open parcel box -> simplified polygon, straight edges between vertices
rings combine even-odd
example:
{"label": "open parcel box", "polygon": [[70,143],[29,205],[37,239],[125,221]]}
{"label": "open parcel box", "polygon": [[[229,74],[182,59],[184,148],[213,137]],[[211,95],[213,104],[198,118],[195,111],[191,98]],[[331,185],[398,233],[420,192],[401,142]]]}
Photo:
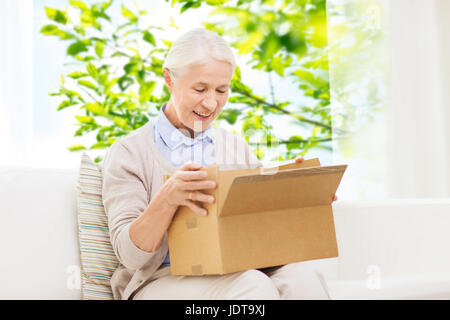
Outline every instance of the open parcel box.
{"label": "open parcel box", "polygon": [[[168,230],[168,235],[171,269],[172,275],[194,275],[223,274],[251,269],[256,269],[321,258],[338,257],[338,252],[332,208],[332,201],[347,165],[320,166],[320,161],[316,158],[297,163],[292,163],[278,167],[220,171],[217,166],[205,167],[200,170],[208,172],[208,180],[217,181],[217,187],[213,190],[203,190],[202,192],[213,195],[216,200],[213,204],[197,203],[208,210],[208,215],[204,218],[185,206],[179,207]],[[164,175],[164,183],[171,176]]]}

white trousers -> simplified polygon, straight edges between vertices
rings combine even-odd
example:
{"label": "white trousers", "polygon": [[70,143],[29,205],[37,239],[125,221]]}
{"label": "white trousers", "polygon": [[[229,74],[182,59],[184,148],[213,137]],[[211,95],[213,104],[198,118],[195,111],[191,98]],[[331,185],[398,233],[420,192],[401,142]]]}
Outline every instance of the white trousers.
{"label": "white trousers", "polygon": [[298,262],[277,267],[258,269],[254,269],[222,275],[190,276],[172,276],[169,267],[160,268],[153,274],[151,279],[133,295],[132,299],[137,300],[224,300],[272,300],[276,299],[297,300],[319,300],[330,299],[323,275],[302,262]]}

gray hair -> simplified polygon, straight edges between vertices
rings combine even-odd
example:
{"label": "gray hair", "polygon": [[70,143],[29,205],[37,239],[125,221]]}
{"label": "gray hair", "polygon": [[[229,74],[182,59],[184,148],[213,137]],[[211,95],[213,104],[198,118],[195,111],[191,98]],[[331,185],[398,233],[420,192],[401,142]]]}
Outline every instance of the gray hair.
{"label": "gray hair", "polygon": [[190,30],[179,37],[175,40],[170,49],[163,65],[163,68],[168,68],[171,80],[174,81],[183,74],[185,68],[194,65],[200,65],[205,63],[213,58],[220,61],[231,63],[233,74],[236,68],[236,61],[233,52],[226,41],[217,34],[201,27],[198,27]]}

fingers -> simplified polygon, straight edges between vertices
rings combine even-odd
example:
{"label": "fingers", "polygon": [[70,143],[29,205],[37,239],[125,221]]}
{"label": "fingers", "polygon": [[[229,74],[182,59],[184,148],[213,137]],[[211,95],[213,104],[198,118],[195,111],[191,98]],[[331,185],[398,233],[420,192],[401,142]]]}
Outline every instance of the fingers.
{"label": "fingers", "polygon": [[193,162],[189,162],[185,164],[178,169],[181,170],[198,170],[203,167],[201,166],[203,165],[201,165]]}
{"label": "fingers", "polygon": [[207,176],[207,172],[203,171],[177,171],[176,174],[179,178],[185,181],[197,180],[201,180],[206,178]]}
{"label": "fingers", "polygon": [[186,198],[191,199],[189,200],[204,202],[209,203],[213,203],[215,200],[214,196],[210,195],[200,192],[188,192]]}
{"label": "fingers", "polygon": [[172,190],[171,193],[176,200],[175,200],[179,205],[183,205],[189,207],[194,212],[205,217],[207,214],[207,210],[201,207],[201,203],[215,203],[215,197],[198,191],[199,190],[205,190],[217,188],[217,183],[212,180],[205,180],[208,176],[208,172],[201,170],[202,166],[192,162],[188,162],[179,168],[172,176],[174,178],[171,182],[170,186]]}
{"label": "fingers", "polygon": [[191,209],[193,211],[198,214],[202,216],[206,216],[207,214],[207,210],[203,208],[202,208],[194,203],[194,202],[190,200],[186,200],[184,204],[185,205]]}
{"label": "fingers", "polygon": [[203,208],[194,202],[196,201],[210,203],[212,203],[216,200],[213,196],[199,192],[187,192],[185,196],[187,198],[184,202],[183,204],[188,207],[193,211],[198,214],[202,216],[206,216],[207,214],[207,209]]}
{"label": "fingers", "polygon": [[296,163],[300,163],[304,161],[304,158],[302,156],[298,156],[295,160]]}
{"label": "fingers", "polygon": [[195,190],[214,189],[217,185],[215,181],[209,180],[204,180],[200,181],[188,181],[184,182],[183,189],[188,191]]}

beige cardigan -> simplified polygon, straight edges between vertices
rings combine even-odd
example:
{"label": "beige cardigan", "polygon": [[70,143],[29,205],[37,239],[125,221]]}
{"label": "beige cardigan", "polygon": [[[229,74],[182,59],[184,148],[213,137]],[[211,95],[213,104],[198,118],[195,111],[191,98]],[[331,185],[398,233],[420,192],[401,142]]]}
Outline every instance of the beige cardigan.
{"label": "beige cardigan", "polygon": [[[153,140],[151,122],[148,123],[116,141],[107,151],[103,165],[103,182],[102,195],[105,211],[107,215],[111,242],[117,257],[120,262],[111,279],[111,283],[114,299],[129,299],[134,292],[140,288],[162,264],[168,252],[168,246],[167,231],[159,249],[155,252],[147,252],[140,249],[131,241],[129,234],[129,226],[148,206],[151,200],[162,186],[163,175],[173,173],[176,169],[161,156]],[[213,128],[216,135],[216,163],[220,170],[255,168],[262,165],[253,153],[245,140],[237,135],[220,128]]]}

